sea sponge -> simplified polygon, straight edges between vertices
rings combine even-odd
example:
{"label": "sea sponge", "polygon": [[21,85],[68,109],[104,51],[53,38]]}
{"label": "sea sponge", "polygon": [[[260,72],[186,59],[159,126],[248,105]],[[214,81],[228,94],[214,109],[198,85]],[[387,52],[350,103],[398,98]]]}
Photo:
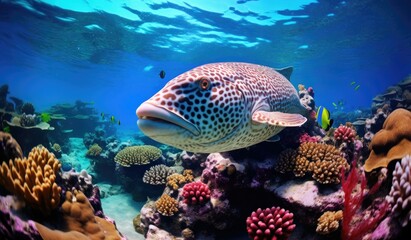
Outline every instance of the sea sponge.
{"label": "sea sponge", "polygon": [[282,173],[290,172],[294,170],[297,152],[296,150],[289,148],[290,149],[286,149],[279,154],[278,162],[277,163],[274,169],[275,169],[275,171]]}
{"label": "sea sponge", "polygon": [[194,178],[192,170],[188,169],[187,169],[183,171],[183,174],[175,173],[167,177],[167,186],[171,187],[173,190],[177,190],[180,186],[180,185],[186,183],[191,182],[195,179]]}
{"label": "sea sponge", "polygon": [[400,108],[395,110],[388,116],[383,125],[383,129],[377,132],[370,143],[371,152],[369,158],[365,161],[364,170],[368,172],[381,167],[387,167],[390,162],[394,160],[399,160],[407,155],[411,155],[411,129],[410,125],[411,119],[411,112]]}
{"label": "sea sponge", "polygon": [[316,230],[317,233],[324,235],[328,234],[337,230],[339,226],[339,221],[341,221],[343,217],[343,213],[342,210],[338,210],[340,211],[328,211],[323,214],[318,220],[318,222]]}
{"label": "sea sponge", "polygon": [[45,147],[36,147],[31,150],[27,159],[26,158],[22,159],[18,158],[13,161],[9,160],[8,164],[5,162],[2,163],[0,171],[0,184],[9,191],[13,193],[24,200],[33,207],[40,209],[43,213],[47,214],[53,209],[57,207],[60,201],[60,196],[61,188],[55,183],[56,175],[59,171],[61,166],[60,162],[55,158],[54,154],[50,153]]}
{"label": "sea sponge", "polygon": [[188,204],[189,205],[196,205],[196,204],[200,205],[205,203],[210,200],[210,195],[211,193],[209,188],[207,184],[205,184],[202,182],[190,182],[192,183],[185,184],[183,188],[183,192],[182,195],[184,199],[184,203]]}
{"label": "sea sponge", "polygon": [[102,148],[96,143],[94,143],[88,150],[86,154],[86,156],[99,156],[101,154],[102,150]]}
{"label": "sea sponge", "polygon": [[118,240],[123,239],[118,232],[114,224],[104,219],[94,215],[94,210],[87,198],[81,191],[75,191],[73,193],[69,191],[66,192],[66,199],[61,208],[64,218],[65,224],[67,228],[65,232],[57,230],[52,230],[39,223],[35,224],[41,236],[44,240],[72,240],[76,239],[81,240],[99,240],[103,239]]}
{"label": "sea sponge", "polygon": [[129,167],[132,165],[144,165],[148,164],[152,161],[154,161],[158,159],[162,156],[162,151],[158,148],[154,146],[146,145],[142,145],[144,146],[135,146],[127,147],[122,150],[118,152],[114,159],[116,163],[117,163],[124,167]]}
{"label": "sea sponge", "polygon": [[335,139],[337,143],[343,143],[341,142],[350,143],[354,142],[355,138],[357,135],[356,131],[352,127],[341,125],[334,131],[334,139]]}
{"label": "sea sponge", "polygon": [[401,159],[401,161],[396,163],[395,168],[393,172],[392,186],[389,195],[386,199],[392,207],[393,216],[398,218],[402,226],[403,227],[407,226],[410,220],[411,216],[411,156],[408,155]]}
{"label": "sea sponge", "polygon": [[246,220],[247,230],[248,234],[251,239],[287,239],[295,228],[297,226],[293,222],[293,213],[290,213],[289,211],[279,207],[272,207],[271,209],[267,207],[264,211],[260,208],[252,212],[250,216]]}
{"label": "sea sponge", "polygon": [[0,130],[0,162],[7,161],[11,159],[19,158],[23,158],[23,155],[22,150],[20,146],[14,138],[8,133],[2,132]]}
{"label": "sea sponge", "polygon": [[298,149],[298,153],[296,159],[295,167],[293,171],[296,176],[304,176],[306,172],[313,172],[312,177],[320,183],[325,184],[336,183],[340,183],[341,173],[341,168],[349,169],[349,165],[344,157],[342,157],[341,153],[338,149],[331,145],[324,144],[318,143],[308,142],[301,145]]}
{"label": "sea sponge", "polygon": [[156,208],[159,213],[164,216],[173,216],[178,210],[178,204],[177,200],[166,194],[163,194],[155,203]]}
{"label": "sea sponge", "polygon": [[159,164],[152,167],[144,173],[143,180],[143,182],[148,184],[155,185],[159,185],[166,184],[167,182],[167,178],[174,173],[175,173],[175,170],[163,164]]}

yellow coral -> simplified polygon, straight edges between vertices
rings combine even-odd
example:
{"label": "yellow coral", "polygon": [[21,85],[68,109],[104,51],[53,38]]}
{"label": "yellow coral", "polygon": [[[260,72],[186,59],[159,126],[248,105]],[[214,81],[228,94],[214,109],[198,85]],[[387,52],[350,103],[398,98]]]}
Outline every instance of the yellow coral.
{"label": "yellow coral", "polygon": [[318,220],[318,222],[316,230],[317,233],[325,235],[337,230],[339,226],[339,221],[343,219],[343,214],[342,210],[338,210],[340,211],[328,211],[323,214]]}
{"label": "yellow coral", "polygon": [[58,143],[54,143],[52,147],[52,149],[56,152],[60,152],[61,151],[61,147]]}
{"label": "yellow coral", "polygon": [[55,182],[57,172],[60,170],[61,165],[57,158],[44,147],[36,147],[31,150],[27,159],[16,158],[14,161],[10,160],[7,165],[6,161],[2,163],[0,171],[0,184],[8,190],[24,200],[29,204],[36,208],[38,208],[44,213],[48,213],[59,205],[61,189]]}
{"label": "yellow coral", "polygon": [[171,187],[172,189],[177,190],[180,186],[181,185],[185,183],[191,182],[194,180],[193,171],[188,169],[183,171],[183,174],[174,173],[167,178],[167,186]]}
{"label": "yellow coral", "polygon": [[86,154],[86,156],[99,156],[101,154],[102,150],[102,148],[96,143],[94,143],[88,150]]}
{"label": "yellow coral", "polygon": [[313,172],[312,177],[320,183],[325,184],[336,183],[340,183],[341,169],[349,169],[349,165],[344,157],[342,157],[341,153],[338,149],[331,145],[324,144],[318,143],[308,142],[302,144],[298,149],[298,153],[296,157],[296,161],[294,171],[295,176],[304,176],[306,172]]}
{"label": "yellow coral", "polygon": [[116,163],[117,163],[124,167],[129,167],[132,165],[144,165],[148,164],[152,161],[156,160],[162,156],[162,152],[159,148],[152,146],[148,145],[145,145],[141,146],[135,146],[127,147],[119,152],[117,154],[114,159]]}
{"label": "yellow coral", "polygon": [[178,210],[177,205],[178,207],[178,203],[177,200],[173,198],[166,194],[163,194],[155,203],[156,208],[159,213],[165,216],[173,216]]}

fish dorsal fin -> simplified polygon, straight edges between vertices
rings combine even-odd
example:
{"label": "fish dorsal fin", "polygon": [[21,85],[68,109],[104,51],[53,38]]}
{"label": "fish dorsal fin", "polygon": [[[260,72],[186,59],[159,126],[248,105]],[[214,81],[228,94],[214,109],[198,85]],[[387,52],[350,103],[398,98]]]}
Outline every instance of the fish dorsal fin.
{"label": "fish dorsal fin", "polygon": [[278,72],[283,75],[286,79],[290,80],[291,75],[293,71],[293,67],[289,66],[291,67],[287,67],[279,69],[274,69]]}
{"label": "fish dorsal fin", "polygon": [[304,124],[307,120],[305,117],[299,114],[286,113],[280,112],[279,112],[278,112],[256,111],[252,116],[252,120],[257,123],[273,125],[273,126],[288,127],[298,127]]}

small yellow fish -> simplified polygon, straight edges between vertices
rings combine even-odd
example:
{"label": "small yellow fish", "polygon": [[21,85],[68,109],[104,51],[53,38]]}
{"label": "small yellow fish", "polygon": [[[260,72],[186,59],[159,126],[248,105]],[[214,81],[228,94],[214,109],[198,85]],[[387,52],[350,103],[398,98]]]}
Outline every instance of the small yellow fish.
{"label": "small yellow fish", "polygon": [[116,117],[112,116],[110,117],[110,121],[114,123],[115,122],[115,118]]}
{"label": "small yellow fish", "polygon": [[358,85],[353,89],[356,91],[359,89],[360,85]]}
{"label": "small yellow fish", "polygon": [[332,102],[332,105],[335,107],[337,107],[337,104],[334,102]]}
{"label": "small yellow fish", "polygon": [[328,131],[331,127],[333,123],[333,119],[330,119],[330,112],[324,107],[320,106],[317,111],[316,118],[318,125],[326,131]]}
{"label": "small yellow fish", "polygon": [[350,85],[353,85],[357,83],[354,81],[350,83],[352,84]]}

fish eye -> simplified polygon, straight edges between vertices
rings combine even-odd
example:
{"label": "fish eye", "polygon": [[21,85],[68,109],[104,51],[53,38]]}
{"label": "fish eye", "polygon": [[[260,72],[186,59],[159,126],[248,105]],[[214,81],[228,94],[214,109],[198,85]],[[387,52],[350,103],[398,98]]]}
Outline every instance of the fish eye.
{"label": "fish eye", "polygon": [[209,89],[211,85],[209,80],[204,78],[203,78],[199,80],[199,87],[203,90],[207,90]]}

